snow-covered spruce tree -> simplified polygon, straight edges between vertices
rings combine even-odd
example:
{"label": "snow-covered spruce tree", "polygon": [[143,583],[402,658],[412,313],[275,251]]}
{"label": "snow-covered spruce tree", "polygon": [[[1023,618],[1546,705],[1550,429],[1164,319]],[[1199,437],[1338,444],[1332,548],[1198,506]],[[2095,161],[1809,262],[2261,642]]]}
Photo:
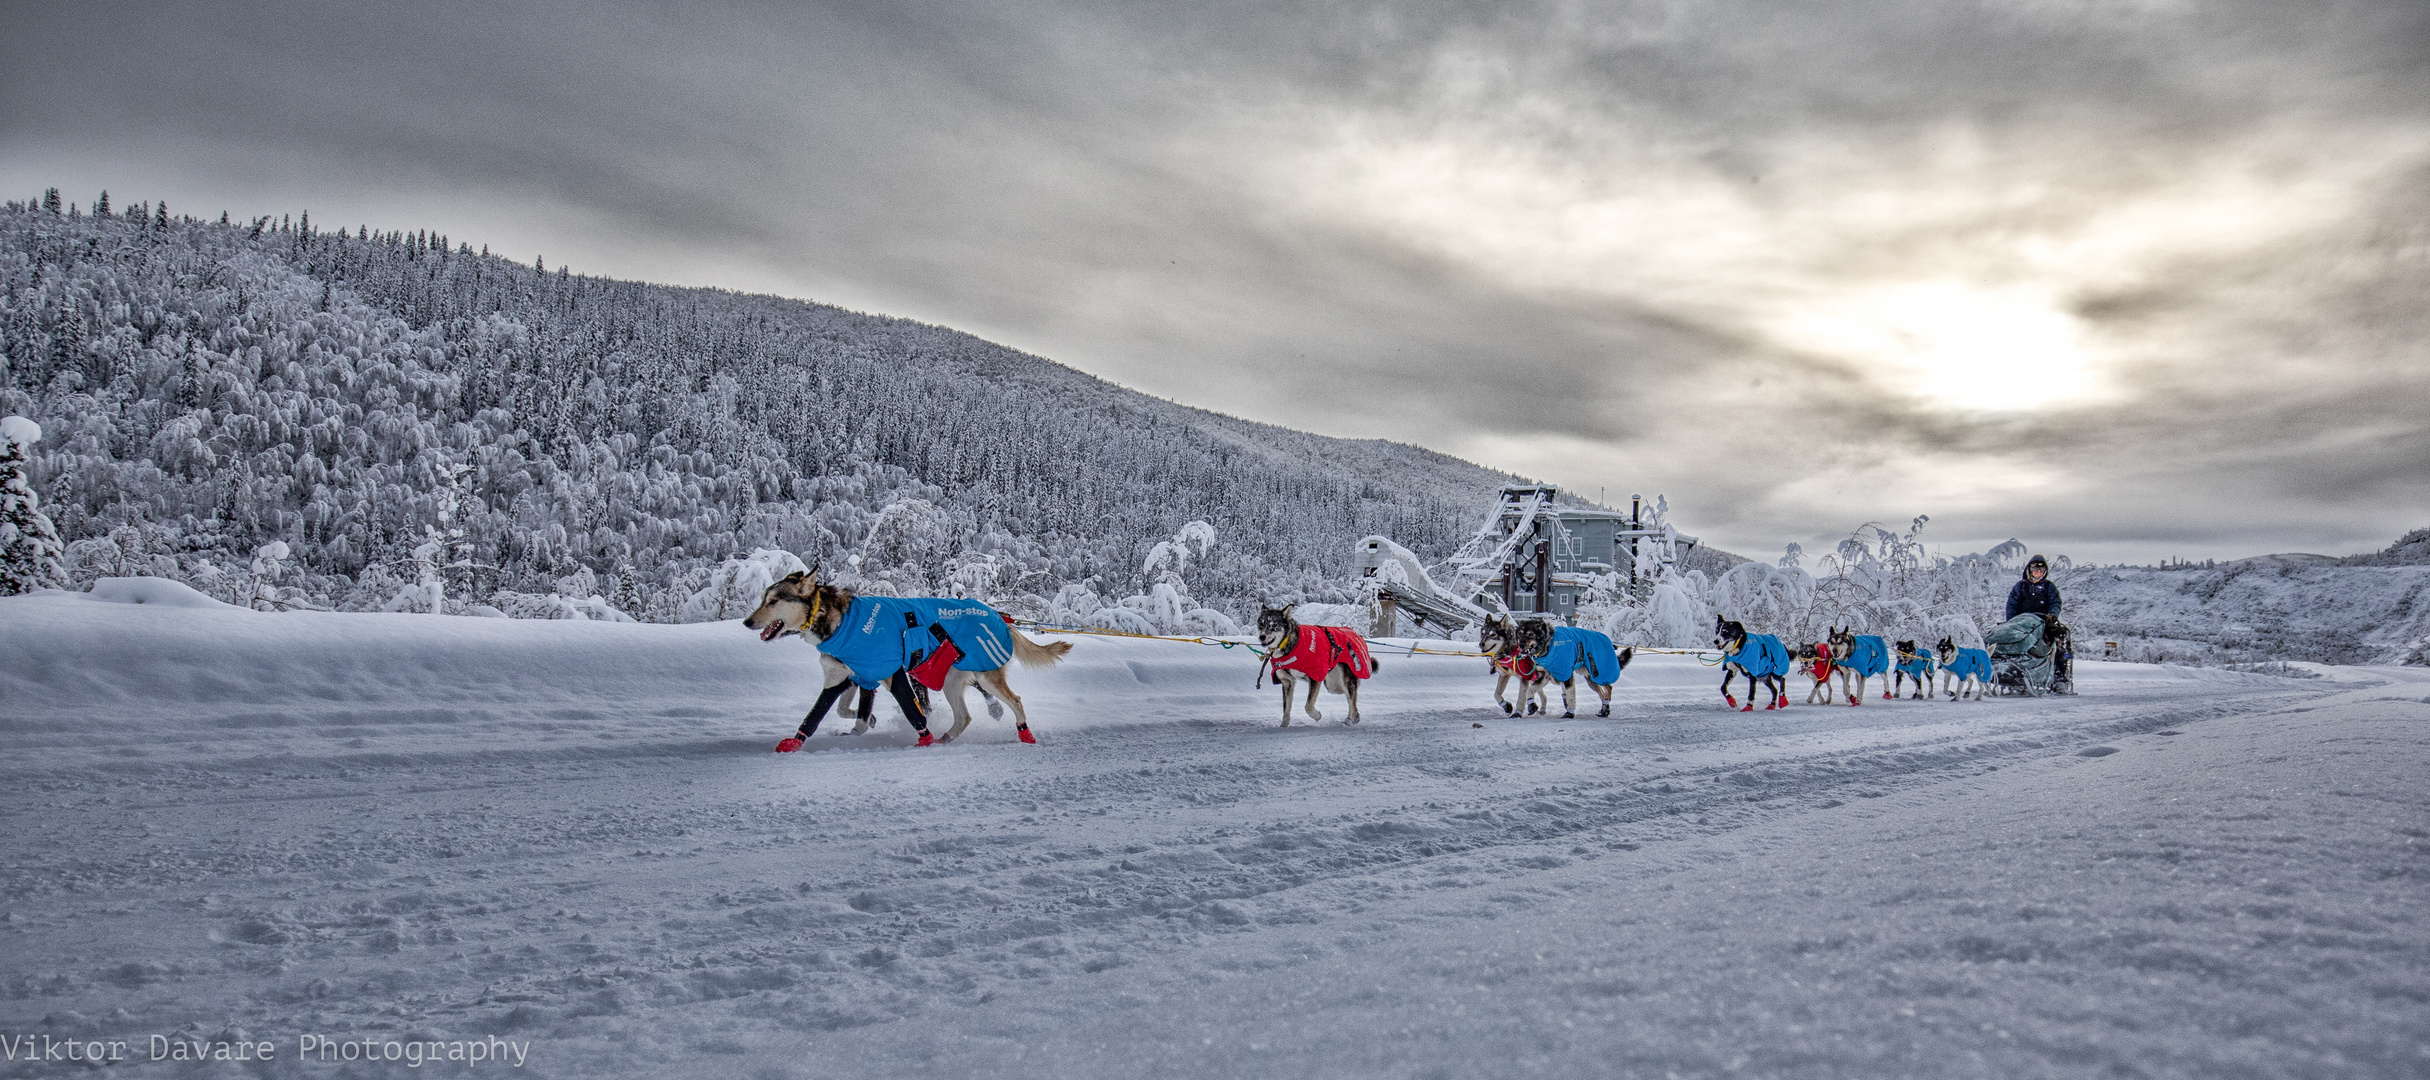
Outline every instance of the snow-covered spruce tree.
{"label": "snow-covered spruce tree", "polygon": [[67,577],[60,561],[64,550],[54,525],[41,510],[29,476],[31,447],[43,437],[38,424],[19,415],[0,420],[0,595],[16,595],[42,588],[62,587]]}

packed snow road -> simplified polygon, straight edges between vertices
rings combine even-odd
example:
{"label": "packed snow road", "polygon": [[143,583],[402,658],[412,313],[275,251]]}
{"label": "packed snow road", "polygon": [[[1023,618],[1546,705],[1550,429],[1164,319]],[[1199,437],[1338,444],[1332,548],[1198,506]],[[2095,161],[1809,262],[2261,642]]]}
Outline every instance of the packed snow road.
{"label": "packed snow road", "polygon": [[[1383,649],[1362,724],[1279,727],[1279,690],[1251,688],[1256,662],[1237,650],[1086,638],[1060,668],[1014,673],[1044,744],[1013,744],[1009,723],[981,717],[961,744],[917,750],[892,712],[869,736],[819,736],[808,754],[769,754],[812,695],[810,650],[736,629],[241,612],[149,584],[108,593],[141,605],[56,594],[0,600],[6,954],[0,1030],[128,1043],[129,1065],[161,1072],[292,1074],[348,1066],[296,1059],[299,1039],[521,1043],[542,1075],[1370,1075],[1570,1073],[1717,1075],[2419,1074],[2430,1065],[2430,939],[2419,884],[2430,824],[2418,778],[2430,760],[2430,684],[2384,668],[2299,680],[2173,668],[2084,664],[2080,698],[1724,712],[1714,672],[1685,657],[1642,657],[1625,675],[1611,720],[1500,717],[1480,662]],[[151,1036],[278,1045],[268,1065],[150,1063]],[[61,1065],[10,1059],[8,1075],[46,1075]]]}

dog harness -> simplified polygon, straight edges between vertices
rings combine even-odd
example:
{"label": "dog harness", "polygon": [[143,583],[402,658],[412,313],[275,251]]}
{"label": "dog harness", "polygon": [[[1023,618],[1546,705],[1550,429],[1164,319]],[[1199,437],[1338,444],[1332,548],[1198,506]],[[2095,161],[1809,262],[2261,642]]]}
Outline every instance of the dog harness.
{"label": "dog harness", "polygon": [[1828,680],[1831,676],[1834,664],[1828,642],[1815,644],[1816,658],[1807,664],[1807,672],[1812,679],[1818,682]]}
{"label": "dog harness", "polygon": [[1268,661],[1276,671],[1292,670],[1312,680],[1324,680],[1338,665],[1349,664],[1352,677],[1363,680],[1371,677],[1372,665],[1366,640],[1354,631],[1343,627],[1302,625],[1297,630],[1295,643],[1289,651],[1277,654]]}
{"label": "dog harness", "polygon": [[1991,677],[1991,665],[1988,651],[1982,649],[1960,648],[1953,659],[1941,669],[1945,672],[1961,679],[1970,678],[1987,684]]}
{"label": "dog harness", "polygon": [[1750,677],[1756,679],[1788,675],[1792,666],[1787,649],[1777,636],[1766,634],[1745,636],[1736,652],[1729,656],[1728,661]]}
{"label": "dog harness", "polygon": [[1935,660],[1928,653],[1902,654],[1897,665],[1897,670],[1920,680],[1930,680],[1935,667]]}
{"label": "dog harness", "polygon": [[1538,659],[1537,664],[1552,682],[1569,683],[1581,666],[1586,669],[1589,682],[1597,686],[1612,685],[1616,680],[1621,669],[1614,643],[1606,634],[1595,631],[1565,626],[1554,628],[1551,644],[1546,654]]}
{"label": "dog harness", "polygon": [[1536,667],[1535,659],[1531,656],[1514,652],[1492,659],[1493,666],[1497,669],[1524,680],[1532,678]]}
{"label": "dog harness", "polygon": [[1885,676],[1890,669],[1889,650],[1884,639],[1880,636],[1866,635],[1854,637],[1854,645],[1850,657],[1839,662],[1839,666],[1843,667],[1862,677]]}

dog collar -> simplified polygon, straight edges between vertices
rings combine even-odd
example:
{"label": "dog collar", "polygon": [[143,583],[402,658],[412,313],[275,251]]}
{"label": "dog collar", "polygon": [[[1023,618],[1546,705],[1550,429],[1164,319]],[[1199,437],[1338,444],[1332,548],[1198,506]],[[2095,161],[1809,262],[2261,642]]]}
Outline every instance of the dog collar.
{"label": "dog collar", "polygon": [[815,627],[816,621],[822,610],[823,602],[823,595],[814,585],[813,594],[813,600],[810,613],[798,633],[806,633]]}

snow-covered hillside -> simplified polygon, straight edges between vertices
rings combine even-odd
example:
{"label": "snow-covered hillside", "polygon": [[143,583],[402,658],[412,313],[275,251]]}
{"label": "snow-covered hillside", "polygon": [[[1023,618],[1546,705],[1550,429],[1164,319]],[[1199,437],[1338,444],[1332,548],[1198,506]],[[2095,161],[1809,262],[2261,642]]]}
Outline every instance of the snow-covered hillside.
{"label": "snow-covered hillside", "polygon": [[646,621],[669,621],[726,557],[765,547],[839,565],[850,555],[917,594],[975,562],[1002,584],[1036,595],[1091,578],[1106,596],[1136,591],[1149,548],[1192,519],[1211,522],[1225,539],[1195,577],[1199,595],[1245,616],[1258,595],[1342,600],[1357,537],[1382,532],[1433,558],[1463,539],[1505,475],[1401,442],[1338,440],[1187,408],[953,330],[778,298],[596,279],[515,264],[437,235],[315,229],[310,222],[203,223],[140,204],[85,216],[12,203],[0,215],[0,414],[29,416],[49,433],[34,449],[34,485],[67,545],[77,585],[100,576],[160,573],[234,599],[261,544],[283,542],[292,556],[275,583],[296,603],[373,610],[428,576],[442,579],[448,596],[515,610],[510,594],[592,596]]}
{"label": "snow-covered hillside", "polygon": [[2118,641],[2120,658],[2208,663],[2245,663],[2292,660],[2340,664],[2422,662],[2410,649],[2430,634],[2430,565],[2340,565],[2338,561],[2263,556],[2202,569],[2080,568],[2061,578],[2069,619],[2086,654],[2101,656],[2104,641]]}
{"label": "snow-covered hillside", "polygon": [[[1685,656],[1640,656],[1609,720],[1502,719],[1479,661],[1384,648],[1362,725],[1277,728],[1278,698],[1241,649],[1085,637],[1061,667],[1015,673],[1043,741],[1027,747],[983,717],[964,743],[914,750],[899,720],[789,756],[767,752],[810,700],[811,650],[721,623],[680,626],[235,610],[151,580],[0,599],[1,1033],[42,1046],[121,1043],[145,1076],[417,1075],[405,1065],[296,1061],[305,1037],[388,1055],[498,1040],[538,1076],[609,1076],[2190,1076],[2401,1077],[2430,1069],[2430,794],[2430,672],[2309,666],[2310,680],[2171,666],[2084,663],[2080,698],[1723,712],[1713,670]],[[169,1041],[272,1043],[269,1065],[147,1063]],[[0,1076],[63,1075],[18,1054]]]}

